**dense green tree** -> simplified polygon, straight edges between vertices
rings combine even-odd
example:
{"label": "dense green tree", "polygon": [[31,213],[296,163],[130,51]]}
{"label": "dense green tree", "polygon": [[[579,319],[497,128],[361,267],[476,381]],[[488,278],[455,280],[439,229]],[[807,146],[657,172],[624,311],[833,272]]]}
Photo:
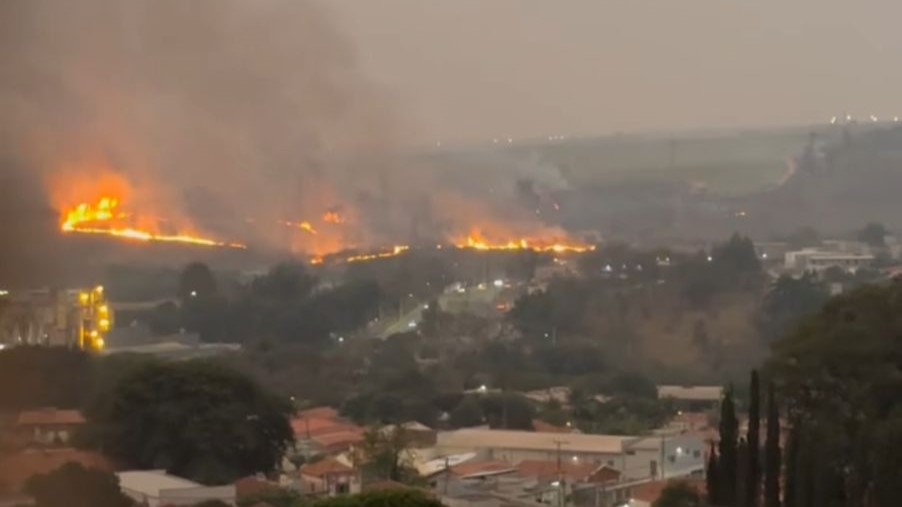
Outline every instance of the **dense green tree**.
{"label": "dense green tree", "polygon": [[[841,501],[851,505],[862,505],[878,491],[891,491],[895,484],[891,474],[884,474],[878,463],[895,463],[894,451],[896,414],[902,407],[898,393],[902,388],[902,378],[898,374],[902,361],[902,318],[902,284],[888,284],[881,286],[866,286],[830,300],[821,311],[775,345],[770,367],[779,383],[793,422],[804,421],[805,429],[795,460],[795,507],[808,507],[798,498],[824,506]],[[815,484],[813,498],[808,484]],[[787,498],[793,493],[787,489]]]}
{"label": "dense green tree", "polygon": [[825,285],[813,275],[805,275],[799,278],[783,275],[773,283],[762,301],[757,319],[762,332],[769,342],[783,336],[794,327],[800,323],[803,318],[815,314],[829,298],[829,293]]}
{"label": "dense green tree", "polygon": [[749,447],[746,438],[740,437],[737,447],[737,472],[735,502],[730,506],[740,507],[744,506],[747,498],[749,485],[747,481],[749,462]]}
{"label": "dense green tree", "polygon": [[804,466],[799,463],[800,454],[799,452],[800,434],[801,428],[797,421],[792,427],[788,437],[784,473],[784,496],[783,507],[795,507],[798,494],[799,482],[798,478],[799,469]]}
{"label": "dense green tree", "polygon": [[535,411],[532,404],[525,396],[515,393],[506,392],[499,394],[492,394],[481,396],[480,401],[484,416],[492,429],[508,429],[533,430],[532,422],[535,416]]}
{"label": "dense green tree", "polygon": [[460,402],[449,414],[449,423],[453,428],[472,427],[481,425],[485,423],[485,417],[483,413],[482,407],[477,396],[466,396]]}
{"label": "dense green tree", "polygon": [[192,507],[232,507],[231,504],[225,502],[221,500],[213,499],[209,500],[206,500],[192,505]]}
{"label": "dense green tree", "polygon": [[350,496],[342,496],[324,499],[314,503],[314,507],[442,507],[441,502],[424,491],[413,489],[407,490],[390,490],[369,492]]}
{"label": "dense green tree", "polygon": [[662,491],[660,497],[652,503],[652,507],[703,507],[702,497],[694,486],[684,481],[672,481],[666,485]]}
{"label": "dense green tree", "polygon": [[821,236],[818,230],[809,226],[805,226],[794,231],[785,238],[786,241],[792,249],[796,250],[804,248],[820,246],[822,243]]}
{"label": "dense green tree", "polygon": [[882,223],[871,222],[867,224],[858,232],[857,237],[858,240],[871,246],[880,248],[886,246],[885,239],[888,233],[887,229]]}
{"label": "dense green tree", "polygon": [[782,468],[780,435],[781,436],[779,411],[776,399],[774,384],[769,381],[767,391],[767,419],[764,468],[764,507],[780,507],[780,480]]}
{"label": "dense green tree", "polygon": [[735,411],[732,388],[728,388],[725,393],[721,405],[719,429],[720,439],[718,445],[718,475],[720,502],[722,506],[733,507],[737,506],[738,450],[738,422]]}
{"label": "dense green tree", "polygon": [[705,473],[707,497],[707,502],[712,506],[716,507],[722,505],[722,496],[720,492],[719,463],[715,445],[712,441],[709,449],[709,453]]}
{"label": "dense green tree", "polygon": [[279,264],[270,269],[268,273],[253,280],[250,287],[253,294],[260,298],[284,303],[288,303],[301,300],[307,297],[316,285],[317,281],[315,277],[309,274],[306,268],[300,263],[289,262]]}
{"label": "dense green tree", "polygon": [[404,483],[414,483],[419,482],[419,475],[412,464],[412,457],[409,451],[412,436],[400,425],[395,425],[382,428],[373,428],[365,433],[362,447],[364,458],[364,462],[362,466],[364,477],[368,480],[387,480]]}
{"label": "dense green tree", "polygon": [[40,407],[79,408],[86,400],[86,395],[92,390],[93,368],[91,357],[86,353],[70,348],[56,347],[22,346],[0,350],[0,410],[11,411]]}
{"label": "dense green tree", "polygon": [[744,489],[744,505],[751,507],[757,507],[760,491],[760,460],[759,456],[760,444],[760,389],[758,371],[752,369],[750,383],[747,441],[748,445],[747,456],[746,473],[743,479],[746,483]]}
{"label": "dense green tree", "polygon": [[741,277],[750,275],[754,276],[760,274],[761,266],[752,239],[734,233],[726,242],[714,246],[711,251],[711,262],[715,269],[719,272]]}
{"label": "dense green tree", "polygon": [[192,298],[197,298],[204,299],[219,297],[219,291],[218,284],[214,275],[210,269],[206,264],[199,262],[194,262],[187,265],[180,274],[178,291],[177,295],[180,301],[185,302]]}
{"label": "dense green tree", "polygon": [[615,374],[604,386],[605,393],[611,396],[628,398],[658,399],[657,387],[654,382],[646,376],[638,372],[632,371],[628,371]]}
{"label": "dense green tree", "polygon": [[89,411],[89,418],[97,429],[96,444],[113,457],[129,465],[142,468],[158,468],[205,483],[221,483],[259,472],[272,472],[294,437],[287,419],[291,409],[287,401],[278,400],[263,391],[253,382],[239,373],[207,361],[191,361],[180,363],[148,364],[128,374]]}
{"label": "dense green tree", "polygon": [[86,468],[80,464],[70,462],[49,473],[33,476],[25,484],[24,491],[35,500],[36,507],[128,507],[133,505],[132,501],[120,491],[118,478],[110,472],[92,468]]}
{"label": "dense green tree", "polygon": [[252,494],[239,499],[237,503],[238,507],[257,507],[263,504],[272,507],[304,507],[310,504],[306,498],[295,490],[277,487],[272,487],[264,490],[258,493]]}

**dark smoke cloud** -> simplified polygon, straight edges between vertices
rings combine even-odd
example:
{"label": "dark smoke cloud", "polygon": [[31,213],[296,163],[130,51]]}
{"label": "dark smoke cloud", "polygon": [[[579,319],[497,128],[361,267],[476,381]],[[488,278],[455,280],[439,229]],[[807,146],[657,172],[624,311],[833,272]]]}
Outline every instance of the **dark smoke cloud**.
{"label": "dark smoke cloud", "polygon": [[317,215],[332,206],[370,200],[383,201],[384,181],[395,160],[395,119],[390,101],[358,73],[353,53],[322,7],[305,0],[79,0],[5,0],[0,3],[0,153],[8,162],[3,169],[44,184],[62,171],[84,172],[103,165],[124,173],[135,189],[135,203],[186,215],[226,234],[247,234],[237,228],[247,218],[303,218]]}

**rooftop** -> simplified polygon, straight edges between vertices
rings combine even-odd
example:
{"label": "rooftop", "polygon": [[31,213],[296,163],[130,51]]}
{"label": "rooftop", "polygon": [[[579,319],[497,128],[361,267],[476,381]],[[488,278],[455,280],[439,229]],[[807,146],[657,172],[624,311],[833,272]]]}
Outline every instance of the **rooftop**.
{"label": "rooftop", "polygon": [[319,461],[302,466],[300,470],[300,474],[315,477],[323,477],[332,474],[345,474],[353,472],[352,468],[333,458],[325,458]]}
{"label": "rooftop", "polygon": [[116,474],[119,479],[122,489],[153,498],[158,498],[161,491],[177,489],[199,488],[201,485],[192,481],[168,474],[163,470],[151,470],[149,471],[132,471],[120,472]]}
{"label": "rooftop", "polygon": [[556,451],[582,453],[615,454],[621,453],[625,443],[630,441],[634,437],[607,435],[581,434],[567,434],[505,430],[461,429],[456,431],[440,432],[438,437],[437,447],[472,449],[489,448],[519,449],[523,450]]}
{"label": "rooftop", "polygon": [[718,402],[722,397],[723,387],[719,386],[688,386],[666,385],[657,385],[658,398],[672,398],[677,400],[692,401],[703,401]]}
{"label": "rooftop", "polygon": [[572,481],[583,481],[587,479],[601,467],[591,463],[583,463],[564,460],[559,464],[555,461],[525,460],[517,464],[517,470],[520,476],[542,480],[548,480],[557,479],[559,476]]}
{"label": "rooftop", "polygon": [[451,467],[451,472],[455,475],[464,478],[484,477],[494,475],[513,472],[516,471],[516,467],[507,462],[498,460],[489,460],[487,461],[470,461]]}
{"label": "rooftop", "polygon": [[83,415],[78,410],[60,410],[53,408],[44,408],[38,410],[26,411],[20,412],[17,419],[17,424],[23,426],[40,426],[47,425],[51,426],[70,425],[77,425],[84,424],[86,421]]}
{"label": "rooftop", "polygon": [[362,431],[337,431],[339,432],[329,433],[313,436],[312,439],[318,445],[325,447],[348,445],[359,443],[363,441],[364,437]]}

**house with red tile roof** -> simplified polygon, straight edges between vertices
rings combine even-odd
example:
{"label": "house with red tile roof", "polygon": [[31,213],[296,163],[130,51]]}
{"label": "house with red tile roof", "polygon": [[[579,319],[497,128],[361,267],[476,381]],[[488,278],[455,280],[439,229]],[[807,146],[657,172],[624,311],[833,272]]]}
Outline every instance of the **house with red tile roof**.
{"label": "house with red tile roof", "polygon": [[248,476],[235,481],[235,489],[236,499],[241,500],[251,496],[255,496],[265,492],[275,490],[279,488],[279,485],[265,479],[254,476]]}
{"label": "house with red tile roof", "polygon": [[611,467],[585,462],[578,462],[563,460],[559,463],[555,461],[526,460],[519,463],[516,468],[517,472],[520,476],[542,481],[554,481],[562,479],[570,483],[595,482],[599,483],[616,481],[621,478],[621,473]]}
{"label": "house with red tile roof", "polygon": [[24,411],[19,413],[16,422],[17,431],[28,439],[30,443],[44,445],[64,445],[68,443],[76,430],[87,422],[84,417],[78,410],[61,410],[53,408],[44,408],[36,410]]}
{"label": "house with red tile roof", "polygon": [[304,410],[297,413],[297,418],[308,418],[333,419],[339,419],[340,417],[339,412],[334,408],[326,406],[319,407],[316,407]]}
{"label": "house with red tile roof", "polygon": [[336,410],[326,407],[321,407],[300,412],[292,419],[291,424],[295,437],[297,450],[303,455],[308,457],[320,454],[336,454],[350,450],[353,446],[362,442],[365,429],[339,417]]}
{"label": "house with red tile roof", "polygon": [[335,458],[327,457],[319,461],[302,466],[299,472],[301,483],[301,488],[304,493],[315,495],[333,496],[341,494],[351,494],[360,492],[361,486],[361,479],[359,471]]}

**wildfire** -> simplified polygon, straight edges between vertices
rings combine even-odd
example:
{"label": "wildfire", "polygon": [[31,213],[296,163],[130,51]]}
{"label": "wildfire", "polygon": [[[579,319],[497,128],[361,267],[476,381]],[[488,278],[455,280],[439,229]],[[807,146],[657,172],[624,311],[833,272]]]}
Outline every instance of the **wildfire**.
{"label": "wildfire", "polygon": [[126,213],[119,210],[119,200],[112,197],[101,197],[96,204],[81,203],[70,210],[64,212],[61,225],[61,231],[68,233],[77,233],[105,235],[141,241],[170,242],[184,243],[203,246],[216,246],[220,247],[247,248],[243,244],[222,242],[186,233],[174,234],[155,233],[145,229],[127,225],[131,217]]}
{"label": "wildfire", "polygon": [[465,240],[456,242],[455,246],[459,248],[465,248],[483,251],[531,251],[541,253],[583,253],[593,251],[596,247],[587,244],[571,242],[566,242],[559,240],[548,240],[523,238],[504,242],[491,242],[483,238],[477,234],[470,234]]}
{"label": "wildfire", "polygon": [[345,223],[344,217],[336,211],[330,210],[323,214],[322,218],[323,222],[333,224],[340,224]]}
{"label": "wildfire", "polygon": [[280,224],[290,227],[295,227],[303,231],[315,235],[319,233],[314,226],[310,222],[306,221],[296,222],[285,221],[281,221]]}
{"label": "wildfire", "polygon": [[[376,252],[352,255],[344,258],[337,259],[337,262],[353,263],[393,257],[401,255],[409,250],[409,246],[405,245],[397,245],[388,250],[378,251]],[[323,256],[316,256],[309,259],[310,264],[315,265],[323,264],[325,260]]]}

